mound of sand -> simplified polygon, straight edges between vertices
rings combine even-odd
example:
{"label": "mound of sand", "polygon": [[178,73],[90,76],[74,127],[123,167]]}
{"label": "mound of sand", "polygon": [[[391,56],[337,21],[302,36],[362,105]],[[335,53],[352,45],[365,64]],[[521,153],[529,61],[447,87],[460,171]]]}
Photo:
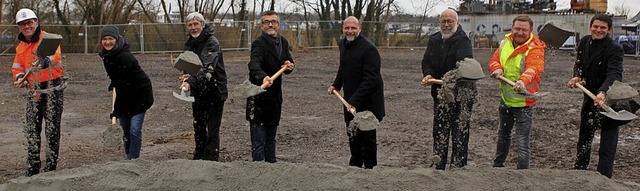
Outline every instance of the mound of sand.
{"label": "mound of sand", "polygon": [[609,179],[593,171],[555,170],[547,169],[519,170],[488,168],[467,168],[442,171],[420,168],[402,168],[380,167],[370,170],[326,164],[308,163],[301,164],[281,162],[275,164],[239,161],[226,163],[203,161],[181,160],[157,161],[135,160],[93,165],[40,174],[32,177],[20,177],[0,186],[0,190],[640,190],[640,185],[633,182],[621,182]]}

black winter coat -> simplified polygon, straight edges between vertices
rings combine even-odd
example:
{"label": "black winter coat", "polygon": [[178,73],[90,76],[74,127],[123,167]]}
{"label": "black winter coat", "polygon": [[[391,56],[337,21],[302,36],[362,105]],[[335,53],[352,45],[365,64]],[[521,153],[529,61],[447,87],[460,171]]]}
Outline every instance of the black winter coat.
{"label": "black winter coat", "polygon": [[[249,75],[249,81],[253,84],[259,86],[263,84],[263,79],[267,76],[271,76],[280,70],[285,61],[288,60],[293,63],[294,62],[291,54],[288,48],[289,45],[287,39],[280,35],[275,39],[263,32],[257,39],[253,41],[251,49],[250,62],[248,63]],[[282,100],[282,81],[283,75],[274,80],[273,84],[268,88],[266,92],[253,97],[258,101],[265,100],[263,101]],[[278,42],[280,45],[277,50],[274,42]],[[285,70],[284,75],[293,72]]]}
{"label": "black winter coat", "polygon": [[223,53],[220,47],[219,41],[213,35],[214,31],[207,23],[200,35],[196,39],[189,35],[189,38],[185,44],[185,49],[193,52],[197,54],[202,62],[203,66],[201,70],[195,75],[190,76],[186,81],[190,86],[191,95],[194,96],[195,100],[194,104],[203,105],[211,105],[228,99],[227,80],[223,58]]}
{"label": "black winter coat", "polygon": [[[462,27],[459,25],[456,31],[448,40],[444,41],[440,32],[434,34],[430,36],[427,47],[422,62],[422,69],[423,77],[429,75],[437,79],[441,79],[445,73],[456,68],[456,63],[467,58],[473,58],[471,42]],[[431,95],[435,100],[437,96],[437,90],[442,86],[434,83],[431,88]]]}
{"label": "black winter coat", "polygon": [[110,80],[109,90],[115,87],[116,93],[116,97],[114,109],[114,113],[119,116],[126,115],[132,116],[144,112],[152,106],[154,101],[152,86],[150,79],[140,66],[137,60],[132,54],[129,49],[129,44],[125,42],[124,37],[120,36],[117,39],[117,45],[113,50],[109,51],[102,50],[99,55],[103,60],[104,67]]}
{"label": "black winter coat", "polygon": [[[581,39],[578,46],[577,59],[574,68],[574,77],[581,77],[586,83],[585,87],[594,94],[598,94],[598,92],[602,91],[606,92],[615,80],[622,81],[623,65],[622,66],[624,54],[622,47],[616,43],[608,36],[603,39],[594,41],[592,39],[590,34]],[[592,44],[596,46],[591,49],[591,53],[589,47]]]}
{"label": "black winter coat", "polygon": [[[358,112],[363,111],[371,111],[380,122],[385,116],[384,92],[383,81],[380,71],[381,65],[381,59],[377,47],[368,39],[361,34],[350,43],[345,39],[340,40],[339,44],[340,54],[340,65],[335,79],[332,85],[338,90],[342,89],[346,101],[355,107]],[[345,108],[345,122],[348,124],[353,117]]]}

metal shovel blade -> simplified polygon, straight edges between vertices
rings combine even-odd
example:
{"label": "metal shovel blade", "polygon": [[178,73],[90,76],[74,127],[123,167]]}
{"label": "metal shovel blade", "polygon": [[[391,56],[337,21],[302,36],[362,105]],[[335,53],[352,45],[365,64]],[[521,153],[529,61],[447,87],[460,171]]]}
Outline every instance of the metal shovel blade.
{"label": "metal shovel blade", "polygon": [[192,97],[188,95],[183,91],[181,91],[180,94],[176,93],[177,92],[172,92],[174,97],[178,98],[179,99],[184,101],[193,102],[195,101],[194,97]]}
{"label": "metal shovel blade", "polygon": [[602,114],[612,119],[620,121],[629,121],[637,118],[637,116],[627,111],[623,110],[616,112],[615,111],[605,112],[599,112]]}
{"label": "metal shovel blade", "polygon": [[356,112],[354,115],[354,119],[350,122],[349,127],[355,130],[356,128],[361,130],[362,131],[369,131],[374,130],[379,126],[379,122],[373,113],[369,111],[364,111],[360,112]]}
{"label": "metal shovel blade", "polygon": [[247,78],[245,81],[238,86],[234,88],[234,92],[237,92],[234,94],[238,95],[243,98],[248,98],[257,95],[261,93],[266,92],[266,90],[259,86],[252,84]]}

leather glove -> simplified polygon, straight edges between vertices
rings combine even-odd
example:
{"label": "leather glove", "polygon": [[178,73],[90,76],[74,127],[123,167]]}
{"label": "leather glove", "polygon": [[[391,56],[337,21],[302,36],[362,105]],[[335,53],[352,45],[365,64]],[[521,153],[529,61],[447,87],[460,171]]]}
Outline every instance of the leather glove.
{"label": "leather glove", "polygon": [[51,57],[47,56],[43,58],[40,61],[40,67],[41,69],[45,69],[49,67],[50,66],[52,62]]}

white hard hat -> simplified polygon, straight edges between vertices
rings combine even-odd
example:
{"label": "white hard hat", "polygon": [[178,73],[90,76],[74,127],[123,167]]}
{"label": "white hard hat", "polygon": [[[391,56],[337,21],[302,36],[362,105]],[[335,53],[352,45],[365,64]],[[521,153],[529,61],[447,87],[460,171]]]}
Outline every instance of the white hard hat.
{"label": "white hard hat", "polygon": [[37,19],[37,18],[36,14],[30,9],[24,8],[18,11],[16,15],[16,24],[17,24],[22,21],[29,19]]}

